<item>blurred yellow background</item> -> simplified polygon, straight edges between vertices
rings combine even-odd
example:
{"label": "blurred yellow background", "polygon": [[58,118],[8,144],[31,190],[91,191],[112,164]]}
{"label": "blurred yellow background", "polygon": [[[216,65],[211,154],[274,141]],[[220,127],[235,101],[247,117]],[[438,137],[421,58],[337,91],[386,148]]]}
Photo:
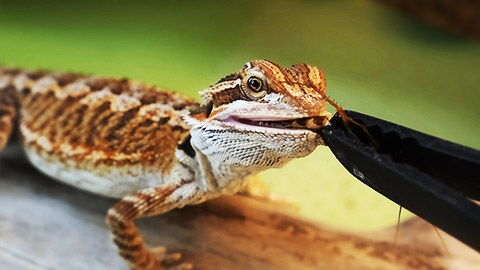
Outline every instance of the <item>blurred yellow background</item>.
{"label": "blurred yellow background", "polygon": [[[345,108],[355,110],[405,125],[433,135],[480,149],[480,78],[479,73],[480,47],[478,42],[444,32],[373,1],[362,0],[286,1],[117,1],[2,0],[0,4],[0,64],[13,67],[37,68],[129,78],[150,83],[197,97],[197,92],[238,69],[247,61],[261,58],[271,60],[285,66],[303,62],[321,67],[327,75],[328,94]],[[309,218],[352,229],[373,229],[395,224],[398,207],[353,178],[335,159],[327,147],[320,147],[313,155],[293,162],[286,167],[262,173],[260,178],[276,193],[292,197],[300,205],[299,213]]]}

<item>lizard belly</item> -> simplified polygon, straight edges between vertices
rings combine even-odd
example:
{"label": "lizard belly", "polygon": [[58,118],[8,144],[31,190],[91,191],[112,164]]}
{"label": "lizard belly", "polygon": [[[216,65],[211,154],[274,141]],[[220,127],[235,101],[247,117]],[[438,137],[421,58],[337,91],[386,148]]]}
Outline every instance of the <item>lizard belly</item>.
{"label": "lizard belly", "polygon": [[90,192],[107,197],[120,198],[144,188],[156,186],[163,183],[163,178],[159,172],[147,171],[139,165],[118,167],[108,166],[102,166],[95,168],[91,166],[73,166],[67,162],[58,160],[39,153],[35,150],[25,146],[25,151],[30,162],[38,169],[45,174],[59,181]]}

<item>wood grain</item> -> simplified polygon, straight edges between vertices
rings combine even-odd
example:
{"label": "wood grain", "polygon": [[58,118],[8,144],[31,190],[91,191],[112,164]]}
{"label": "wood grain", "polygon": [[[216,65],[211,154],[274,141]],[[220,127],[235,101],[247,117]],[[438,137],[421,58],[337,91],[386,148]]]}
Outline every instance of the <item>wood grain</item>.
{"label": "wood grain", "polygon": [[[395,246],[392,241],[394,231],[388,230],[382,232],[354,234],[303,220],[274,203],[242,196],[225,196],[203,204],[173,211],[164,215],[141,220],[137,223],[148,244],[152,247],[163,245],[168,247],[170,252],[181,252],[184,256],[183,260],[193,263],[196,269],[413,269],[473,269],[480,264],[480,255],[453,239],[447,239],[452,258],[446,254],[431,226],[418,220],[407,222],[400,230],[400,244]],[[0,270],[13,269],[127,269],[116,252],[104,221],[105,213],[117,201],[96,196],[56,182],[40,174],[21,158],[2,157],[0,163]]]}

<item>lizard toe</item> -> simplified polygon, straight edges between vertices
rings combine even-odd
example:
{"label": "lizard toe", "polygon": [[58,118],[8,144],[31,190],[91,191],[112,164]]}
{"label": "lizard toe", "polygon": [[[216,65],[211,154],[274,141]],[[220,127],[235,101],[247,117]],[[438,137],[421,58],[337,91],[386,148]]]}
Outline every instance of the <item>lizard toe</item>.
{"label": "lizard toe", "polygon": [[159,247],[152,250],[151,249],[152,254],[154,254],[156,258],[157,264],[161,265],[160,269],[177,270],[185,270],[192,269],[193,265],[190,263],[181,263],[179,262],[182,256],[181,253],[167,253],[167,249],[164,247]]}

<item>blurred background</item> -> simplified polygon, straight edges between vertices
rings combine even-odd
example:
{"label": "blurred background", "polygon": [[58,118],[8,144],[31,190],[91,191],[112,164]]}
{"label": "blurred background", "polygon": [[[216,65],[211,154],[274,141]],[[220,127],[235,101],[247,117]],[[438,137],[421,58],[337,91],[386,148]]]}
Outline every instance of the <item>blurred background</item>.
{"label": "blurred background", "polygon": [[[345,108],[355,110],[408,126],[430,134],[475,148],[480,149],[480,65],[480,48],[476,31],[447,22],[447,16],[429,13],[410,12],[416,8],[399,7],[398,1],[349,0],[297,1],[111,1],[101,0],[65,1],[1,0],[0,5],[0,64],[11,67],[79,72],[104,76],[125,77],[153,84],[198,98],[197,92],[207,87],[226,75],[236,71],[247,61],[257,59],[268,59],[285,66],[303,62],[321,67],[326,73],[328,94]],[[281,169],[268,171],[260,175],[261,180],[275,193],[292,198],[299,206],[298,213],[307,218],[332,224],[338,227],[360,230],[382,228],[396,223],[398,207],[352,177],[336,160],[326,147],[319,147],[311,156],[293,162]],[[467,7],[463,14],[475,14]],[[420,20],[418,16],[427,18],[427,22]]]}

